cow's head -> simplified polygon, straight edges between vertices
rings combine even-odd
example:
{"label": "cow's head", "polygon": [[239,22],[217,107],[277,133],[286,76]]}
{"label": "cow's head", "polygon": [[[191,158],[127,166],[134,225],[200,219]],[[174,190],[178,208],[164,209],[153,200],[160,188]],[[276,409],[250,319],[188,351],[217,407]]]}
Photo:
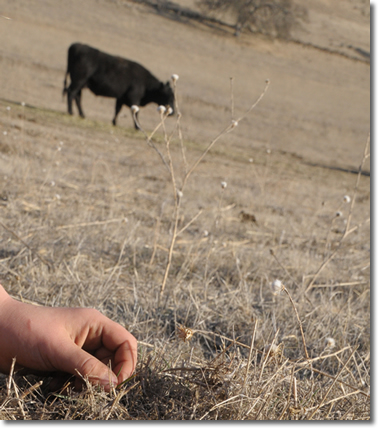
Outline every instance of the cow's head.
{"label": "cow's head", "polygon": [[165,84],[161,83],[159,92],[159,96],[160,100],[159,100],[158,104],[166,106],[167,108],[170,107],[172,111],[169,115],[173,115],[175,111],[174,100],[174,93],[171,86],[169,81],[168,80]]}

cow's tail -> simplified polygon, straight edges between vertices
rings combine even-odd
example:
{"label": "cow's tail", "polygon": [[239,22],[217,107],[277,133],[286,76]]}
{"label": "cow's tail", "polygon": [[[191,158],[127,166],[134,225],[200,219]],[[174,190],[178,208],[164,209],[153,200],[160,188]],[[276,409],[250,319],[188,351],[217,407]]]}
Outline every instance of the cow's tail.
{"label": "cow's tail", "polygon": [[64,85],[62,94],[63,100],[64,98],[64,97],[67,92],[67,77],[70,73],[71,66],[70,68],[71,61],[70,58],[71,57],[70,53],[71,49],[72,51],[71,46],[68,51],[67,66],[66,72],[64,80]]}

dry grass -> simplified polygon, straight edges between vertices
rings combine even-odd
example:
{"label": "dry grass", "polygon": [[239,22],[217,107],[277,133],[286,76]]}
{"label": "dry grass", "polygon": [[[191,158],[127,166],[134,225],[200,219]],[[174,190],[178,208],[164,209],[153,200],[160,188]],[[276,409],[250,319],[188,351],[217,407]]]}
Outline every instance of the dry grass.
{"label": "dry grass", "polygon": [[[8,291],[18,299],[51,306],[93,306],[126,327],[139,339],[139,358],[135,376],[110,395],[88,385],[83,392],[72,391],[68,380],[60,391],[49,391],[49,378],[16,373],[0,378],[0,419],[21,419],[242,420],[247,419],[270,420],[365,420],[370,419],[369,177],[309,166],[287,154],[268,150],[257,150],[253,161],[227,144],[226,132],[236,128],[231,121],[208,155],[196,165],[208,147],[181,137],[180,121],[163,121],[152,142],[166,162],[147,144],[142,134],[89,120],[84,121],[58,113],[1,102],[0,123],[5,132],[0,135],[1,195],[0,279]],[[284,289],[278,293],[270,286],[275,279],[281,279]],[[352,202],[344,202],[345,189]],[[369,155],[368,144],[361,165]]]}

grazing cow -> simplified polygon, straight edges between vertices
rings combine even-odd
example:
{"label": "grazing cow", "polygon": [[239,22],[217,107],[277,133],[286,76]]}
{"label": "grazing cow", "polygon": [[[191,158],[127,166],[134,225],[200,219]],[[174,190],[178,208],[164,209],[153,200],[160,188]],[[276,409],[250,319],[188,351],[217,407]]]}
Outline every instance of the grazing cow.
{"label": "grazing cow", "polygon": [[[74,43],[68,48],[68,63],[64,83],[63,96],[67,92],[68,113],[72,115],[72,100],[75,100],[80,116],[85,117],[81,105],[81,90],[87,86],[95,95],[116,98],[115,114],[112,125],[116,125],[116,119],[123,105],[132,106],[144,106],[152,102],[172,109],[170,114],[174,113],[174,94],[169,82],[164,84],[157,79],[146,69],[141,64],[119,57],[110,55],[84,44]],[[69,73],[72,84],[67,88],[67,77]],[[139,129],[138,122],[134,119],[135,128]],[[136,118],[138,113],[134,113]]]}

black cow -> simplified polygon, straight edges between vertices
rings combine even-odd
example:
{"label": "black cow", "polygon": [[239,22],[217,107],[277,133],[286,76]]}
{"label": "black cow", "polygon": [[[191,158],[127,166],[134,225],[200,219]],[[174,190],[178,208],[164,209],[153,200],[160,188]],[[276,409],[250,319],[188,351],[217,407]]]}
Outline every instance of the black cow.
{"label": "black cow", "polygon": [[[169,82],[164,84],[157,79],[146,69],[140,64],[117,56],[113,56],[86,45],[74,42],[68,49],[68,63],[64,83],[63,96],[67,91],[68,113],[72,115],[72,100],[75,100],[80,116],[85,117],[81,105],[81,90],[87,86],[95,95],[116,98],[115,116],[112,123],[116,126],[116,119],[123,105],[132,106],[144,106],[152,102],[172,109],[171,115],[174,111],[174,94]],[[67,88],[67,77],[69,73],[72,84]],[[134,119],[135,128],[139,129],[138,122]]]}

